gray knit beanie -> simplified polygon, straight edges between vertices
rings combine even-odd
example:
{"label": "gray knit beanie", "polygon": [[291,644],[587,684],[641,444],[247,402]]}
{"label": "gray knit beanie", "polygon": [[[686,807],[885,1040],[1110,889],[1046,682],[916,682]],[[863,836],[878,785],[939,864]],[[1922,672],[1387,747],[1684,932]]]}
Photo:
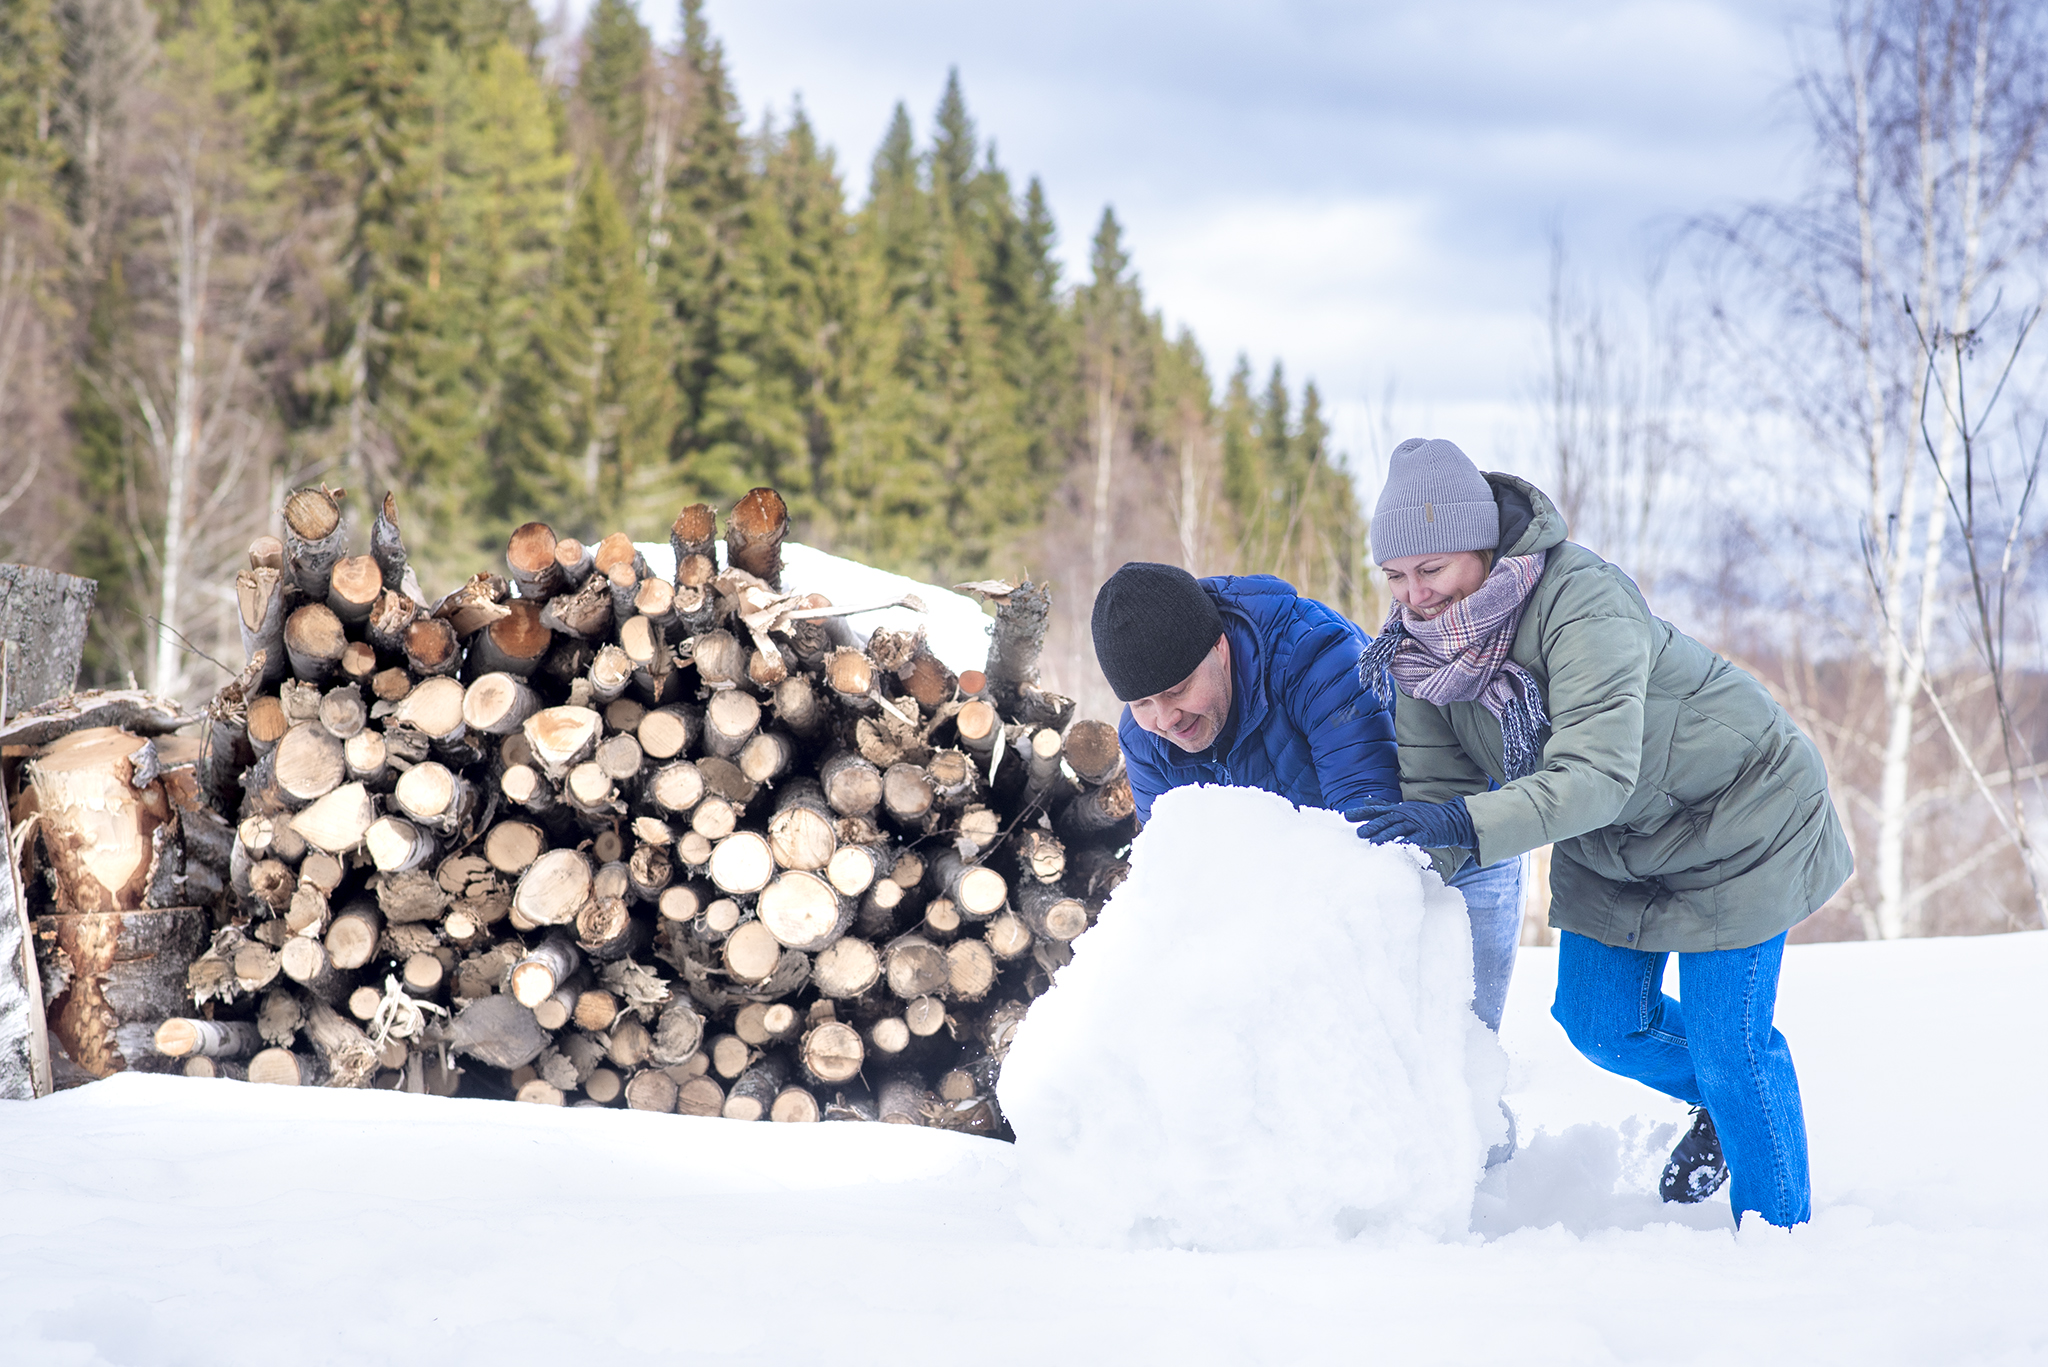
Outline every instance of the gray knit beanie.
{"label": "gray knit beanie", "polygon": [[1397,445],[1390,459],[1388,476],[1373,515],[1369,533],[1376,564],[1408,556],[1497,549],[1500,538],[1499,512],[1489,483],[1456,444],[1444,439],[1410,438]]}
{"label": "gray knit beanie", "polygon": [[1224,629],[1220,613],[1209,593],[1193,575],[1177,566],[1148,562],[1130,562],[1122,566],[1099,590],[1093,606],[1091,628],[1099,666],[1119,700],[1130,703],[1173,687],[1188,677],[1215,646]]}

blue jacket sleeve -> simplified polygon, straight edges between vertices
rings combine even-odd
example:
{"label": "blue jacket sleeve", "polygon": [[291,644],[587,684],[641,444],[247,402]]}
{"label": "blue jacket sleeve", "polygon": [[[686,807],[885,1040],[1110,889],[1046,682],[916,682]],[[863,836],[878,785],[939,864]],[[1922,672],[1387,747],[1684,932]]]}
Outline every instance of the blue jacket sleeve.
{"label": "blue jacket sleeve", "polygon": [[1126,772],[1136,804],[1137,817],[1142,822],[1149,822],[1153,801],[1170,786],[1159,764],[1156,750],[1159,740],[1138,726],[1126,706],[1119,721],[1118,731]]}
{"label": "blue jacket sleeve", "polygon": [[1320,789],[1328,809],[1344,811],[1369,798],[1401,800],[1400,774],[1393,719],[1385,705],[1359,682],[1356,663],[1364,642],[1353,625],[1325,606],[1303,599],[1285,683],[1281,690],[1282,701],[1293,724],[1308,738]]}

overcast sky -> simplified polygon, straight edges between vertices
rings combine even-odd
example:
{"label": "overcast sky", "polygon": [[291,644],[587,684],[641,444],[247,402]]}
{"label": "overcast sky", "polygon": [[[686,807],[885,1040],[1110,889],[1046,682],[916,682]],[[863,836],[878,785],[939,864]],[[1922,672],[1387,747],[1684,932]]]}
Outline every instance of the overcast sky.
{"label": "overcast sky", "polygon": [[[906,103],[923,142],[949,67],[957,67],[980,131],[1019,186],[1039,175],[1055,209],[1070,279],[1084,270],[1089,239],[1105,204],[1115,205],[1150,305],[1195,331],[1219,380],[1242,351],[1261,376],[1278,357],[1295,383],[1312,376],[1334,408],[1338,441],[1369,472],[1377,439],[1366,412],[1393,387],[1397,428],[1461,439],[1481,463],[1509,464],[1527,435],[1515,417],[1537,380],[1549,234],[1560,229],[1576,259],[1609,289],[1634,289],[1656,245],[1685,215],[1787,191],[1797,166],[1789,97],[1791,24],[1813,10],[1808,0],[1464,0],[1245,3],[1222,0],[1042,0],[993,6],[931,0],[707,0],[751,125],[798,98],[838,157],[852,196],[864,195],[869,162],[896,102]],[[679,11],[669,0],[639,0],[659,40],[674,41]]]}

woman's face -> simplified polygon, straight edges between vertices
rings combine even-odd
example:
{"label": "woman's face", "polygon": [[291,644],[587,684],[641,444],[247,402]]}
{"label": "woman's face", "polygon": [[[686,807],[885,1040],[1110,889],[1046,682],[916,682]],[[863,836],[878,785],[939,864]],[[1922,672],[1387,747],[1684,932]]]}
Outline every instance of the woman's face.
{"label": "woman's face", "polygon": [[1381,567],[1394,598],[1421,618],[1432,619],[1474,592],[1485,582],[1490,569],[1478,552],[1461,552],[1398,557],[1383,563]]}

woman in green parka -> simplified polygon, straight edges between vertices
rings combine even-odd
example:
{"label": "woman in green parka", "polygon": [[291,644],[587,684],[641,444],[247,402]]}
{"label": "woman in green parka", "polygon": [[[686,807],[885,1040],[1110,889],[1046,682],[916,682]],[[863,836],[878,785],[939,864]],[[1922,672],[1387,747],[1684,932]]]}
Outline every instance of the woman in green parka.
{"label": "woman in green parka", "polygon": [[[1361,678],[1395,705],[1403,799],[1347,812],[1367,840],[1412,840],[1453,870],[1469,855],[1486,865],[1551,844],[1551,923],[1562,933],[1554,1015],[1587,1058],[1696,1107],[1694,1125],[1674,1151],[1661,1185],[1665,1200],[1701,1201],[1732,1174],[1732,1206],[1784,1227],[1810,1218],[1809,1177],[1798,1085],[1787,1043],[1772,1023],[1785,932],[1825,902],[1851,874],[1851,858],[1817,749],[1757,681],[1651,613],[1633,581],[1589,550],[1567,541],[1564,521],[1541,491],[1513,476],[1481,473],[1453,442],[1412,438],[1396,448],[1371,527],[1372,548],[1397,602],[1382,632],[1361,658]],[[1684,1005],[1661,993],[1668,954],[1678,953]]]}

